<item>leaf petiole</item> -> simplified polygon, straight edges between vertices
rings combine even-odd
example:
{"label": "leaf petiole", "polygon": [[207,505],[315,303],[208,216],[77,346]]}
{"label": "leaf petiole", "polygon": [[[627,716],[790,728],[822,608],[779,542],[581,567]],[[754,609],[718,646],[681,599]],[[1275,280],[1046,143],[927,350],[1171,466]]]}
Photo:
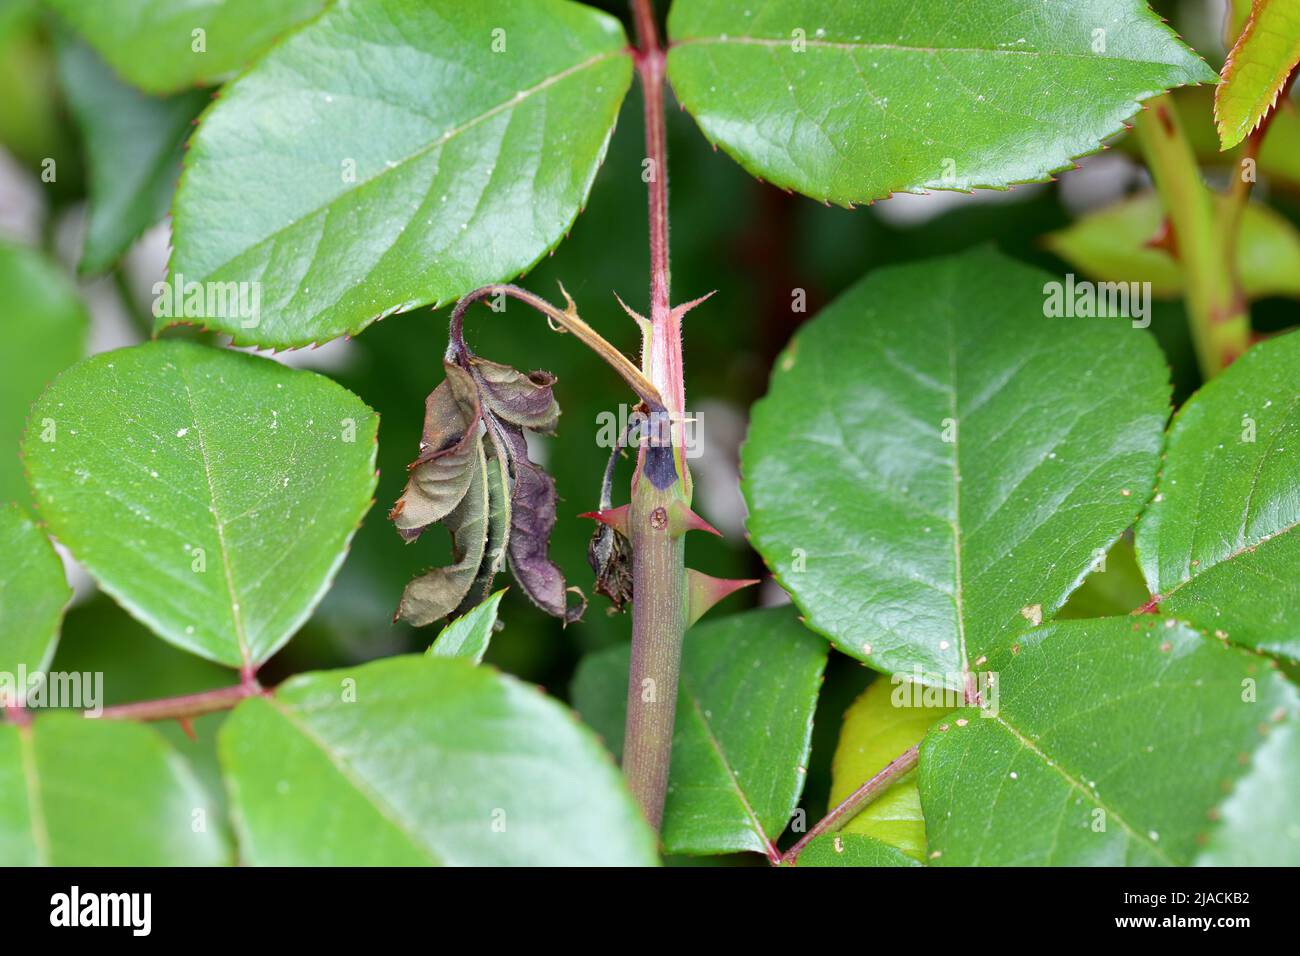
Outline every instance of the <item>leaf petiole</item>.
{"label": "leaf petiole", "polygon": [[779,865],[794,865],[799,855],[814,839],[828,832],[836,832],[845,826],[863,809],[877,798],[899,778],[917,766],[919,755],[919,743],[898,756],[831,810],[796,843],[780,857]]}
{"label": "leaf petiole", "polygon": [[468,307],[476,301],[499,295],[512,297],[532,307],[544,315],[553,328],[571,333],[607,363],[653,411],[662,411],[664,407],[660,393],[640,369],[579,316],[574,301],[561,286],[567,302],[566,308],[562,311],[541,297],[512,284],[493,284],[478,288],[460,299],[451,314],[449,333],[450,342],[447,358],[458,362],[472,354],[463,337],[463,319]]}
{"label": "leaf petiole", "polygon": [[192,694],[107,707],[94,719],[155,721],[175,719],[182,720],[230,709],[248,697],[270,694],[255,681],[244,680],[240,684]]}

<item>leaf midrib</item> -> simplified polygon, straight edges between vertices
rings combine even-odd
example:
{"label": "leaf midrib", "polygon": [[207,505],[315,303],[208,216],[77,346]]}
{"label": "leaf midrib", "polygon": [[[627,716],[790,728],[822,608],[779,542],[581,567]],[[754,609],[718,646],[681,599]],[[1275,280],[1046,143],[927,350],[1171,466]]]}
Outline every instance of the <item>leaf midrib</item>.
{"label": "leaf midrib", "polygon": [[[1024,56],[1082,60],[1090,62],[1102,61],[1182,68],[1183,64],[1091,53],[1021,49],[1008,49],[977,47],[929,47],[892,43],[876,43],[823,40],[808,38],[802,41],[805,47],[855,52],[862,51],[918,53],[933,55],[948,53]],[[722,45],[753,46],[769,48],[791,47],[792,37],[771,38],[766,37],[719,35],[703,37],[691,37],[673,40],[669,49],[691,46]]]}
{"label": "leaf midrib", "polygon": [[[1197,535],[1202,529],[1202,522],[1194,522],[1183,570],[1186,575],[1171,589],[1157,596],[1163,601],[1204,574],[1223,566],[1269,542],[1290,532],[1300,525],[1298,521],[1272,532],[1268,532],[1252,540],[1248,540],[1246,533],[1250,522],[1252,506],[1259,488],[1260,475],[1275,446],[1300,403],[1299,392],[1282,415],[1282,426],[1273,431],[1266,446],[1262,449],[1254,469],[1242,511],[1240,527],[1237,534],[1237,547],[1221,558],[1201,567],[1199,563],[1191,564],[1195,556]],[[1210,475],[1203,472],[1197,487],[1198,503],[1196,512],[1201,513],[1204,496]]]}
{"label": "leaf midrib", "polygon": [[1281,538],[1300,528],[1300,521],[1297,521],[1249,544],[1243,545],[1214,563],[1208,564],[1191,574],[1171,589],[1157,596],[1159,602],[1163,603],[1188,585],[1211,572],[1228,565],[1233,561]]}
{"label": "leaf midrib", "polygon": [[1018,741],[1023,748],[1031,753],[1048,768],[1054,771],[1072,787],[1105,812],[1108,817],[1115,819],[1130,836],[1146,846],[1159,857],[1175,867],[1177,863],[1154,841],[1134,828],[1124,817],[1107,805],[1095,791],[1090,789],[1064,769],[1059,761],[1050,759],[1038,746],[1016,727],[1004,719],[1001,715],[985,711],[981,715],[991,714],[992,718]]}
{"label": "leaf midrib", "polygon": [[261,238],[247,243],[233,255],[206,272],[208,277],[214,276],[251,251],[262,247],[309,218],[329,208],[347,196],[357,194],[371,185],[407,166],[414,161],[444,146],[453,139],[480,124],[524,102],[532,96],[553,86],[573,75],[614,57],[628,55],[625,47],[596,55],[548,76],[533,86],[518,92],[508,100],[504,101],[452,128],[391,165],[386,165],[369,178],[352,184],[350,188],[330,197],[315,207],[300,214]]}
{"label": "leaf midrib", "polygon": [[320,752],[342,777],[374,808],[377,813],[407,839],[411,846],[428,859],[432,866],[442,866],[444,862],[424,841],[417,836],[417,832],[401,815],[397,809],[375,792],[345,759],[330,747],[328,743],[284,705],[273,696],[263,697],[285,721]]}
{"label": "leaf midrib", "polygon": [[751,826],[763,845],[765,853],[770,857],[778,855],[753,807],[739,782],[738,776],[727,757],[704,714],[698,697],[688,691],[684,691],[711,748],[715,753],[744,812],[748,816]]}
{"label": "leaf midrib", "polygon": [[947,323],[949,339],[949,400],[950,414],[955,424],[955,429],[952,446],[953,502],[953,518],[952,522],[954,562],[954,589],[953,596],[956,613],[960,663],[963,680],[963,694],[968,688],[969,666],[965,630],[965,612],[964,603],[961,492],[961,473],[959,453],[961,435],[964,425],[959,415],[957,377],[958,371],[955,323],[950,319]]}
{"label": "leaf midrib", "polygon": [[244,667],[250,667],[252,662],[241,607],[235,587],[228,544],[226,540],[224,523],[218,511],[216,491],[206,441],[205,426],[200,423],[190,382],[182,364],[179,360],[176,367],[181,387],[185,395],[201,456],[204,474],[209,493],[210,511],[218,541],[221,561],[239,653]]}
{"label": "leaf midrib", "polygon": [[17,730],[20,751],[26,784],[29,824],[39,866],[51,866],[51,855],[48,825],[45,817],[36,756],[34,750],[34,729],[29,726],[25,727],[19,726]]}

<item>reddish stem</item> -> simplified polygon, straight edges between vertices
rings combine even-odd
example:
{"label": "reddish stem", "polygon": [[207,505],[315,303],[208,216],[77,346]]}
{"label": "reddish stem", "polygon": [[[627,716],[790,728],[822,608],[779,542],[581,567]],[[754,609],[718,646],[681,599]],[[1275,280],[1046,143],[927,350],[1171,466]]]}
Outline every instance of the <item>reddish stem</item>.
{"label": "reddish stem", "polygon": [[152,721],[174,719],[181,720],[230,709],[246,698],[266,693],[255,680],[245,680],[238,685],[187,695],[133,703],[104,708],[97,719]]}
{"label": "reddish stem", "polygon": [[1160,594],[1153,594],[1147,602],[1142,605],[1131,612],[1131,615],[1139,615],[1153,613],[1162,599]]}
{"label": "reddish stem", "polygon": [[680,323],[670,306],[670,285],[667,151],[664,100],[665,53],[661,45],[651,0],[631,0],[638,42],[634,56],[643,91],[645,134],[649,167],[648,198],[651,281],[650,285],[651,327],[650,341],[644,343],[643,370],[659,389],[670,412],[681,415],[685,408]]}
{"label": "reddish stem", "polygon": [[656,471],[651,475],[649,446],[664,437],[652,426],[649,435],[643,434],[627,517],[627,532],[632,545],[633,594],[631,663],[629,676],[623,766],[630,789],[651,825],[659,829],[668,785],[683,636],[687,625],[689,604],[684,563],[685,538],[671,529],[666,516],[679,505],[690,506],[690,479],[682,449],[681,432],[684,410],[680,317],[684,311],[671,309],[668,238],[667,161],[663,86],[665,61],[650,0],[631,0],[639,46],[634,55],[644,94],[651,275],[651,322],[641,324],[643,332],[642,370],[663,400],[671,421],[672,466],[675,474],[666,473],[656,445]]}
{"label": "reddish stem", "polygon": [[898,779],[916,766],[919,758],[919,745],[913,745],[910,749],[897,757],[832,810],[782,856],[779,862],[783,865],[794,865],[800,853],[815,839],[824,834],[837,831],[847,824],[858,813]]}

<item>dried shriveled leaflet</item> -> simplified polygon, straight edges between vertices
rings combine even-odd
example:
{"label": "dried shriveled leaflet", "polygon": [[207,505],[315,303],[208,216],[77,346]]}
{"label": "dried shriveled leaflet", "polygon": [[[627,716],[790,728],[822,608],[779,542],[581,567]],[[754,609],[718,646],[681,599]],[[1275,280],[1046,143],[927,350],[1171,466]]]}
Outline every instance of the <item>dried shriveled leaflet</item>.
{"label": "dried shriveled leaflet", "polygon": [[588,561],[595,575],[595,591],[609,598],[612,604],[611,612],[621,611],[632,598],[631,544],[627,538],[609,525],[600,522],[588,545]]}
{"label": "dried shriveled leaflet", "polygon": [[[566,590],[563,574],[548,558],[549,537],[556,521],[556,493],[553,479],[528,459],[524,434],[520,428],[494,420],[491,425],[495,436],[508,451],[514,480],[511,498],[510,533],[507,551],[511,571],[530,599],[544,611],[569,623],[580,618],[586,607],[586,600],[576,588]],[[570,590],[578,596],[579,602],[569,607],[567,596]]]}
{"label": "dried shriveled leaflet", "polygon": [[419,457],[412,463],[406,489],[388,515],[407,542],[415,540],[426,527],[447,517],[466,494],[471,484],[481,431],[481,405],[473,377],[453,363],[445,362],[446,378],[427,398],[425,419]]}
{"label": "dried shriveled leaflet", "polygon": [[490,595],[495,576],[505,569],[506,549],[509,541],[511,513],[509,466],[508,460],[498,444],[486,435],[484,439],[485,459],[485,472],[488,494],[487,533],[483,560],[458,613],[464,613]]}
{"label": "dried shriveled leaflet", "polygon": [[[613,478],[618,459],[623,450],[630,442],[639,438],[639,424],[630,423],[610,453],[602,481],[599,510],[581,516],[595,519],[598,523],[588,546],[588,562],[595,575],[595,590],[609,598],[612,604],[609,614],[622,611],[627,603],[633,600],[632,545],[626,534],[627,504],[616,509],[612,507]],[[644,410],[644,403],[638,409]]]}
{"label": "dried shriveled leaflet", "polygon": [[473,441],[474,461],[470,471],[469,489],[445,520],[452,536],[454,564],[445,567],[431,569],[408,583],[402,596],[396,617],[421,627],[441,619],[456,611],[469,594],[482,565],[486,551],[489,505],[486,458],[481,440]]}
{"label": "dried shriveled leaflet", "polygon": [[558,423],[559,409],[551,389],[556,379],[543,370],[524,374],[510,367],[466,354],[467,367],[445,360],[446,379],[429,396],[420,455],[412,465],[407,487],[390,514],[401,536],[410,543],[432,523],[444,522],[452,534],[454,564],[424,573],[407,584],[396,617],[419,626],[468,610],[489,594],[495,577],[508,561],[515,576],[529,597],[543,610],[568,622],[579,618],[585,607],[585,598],[570,609],[562,573],[546,556],[555,517],[556,497],[553,480],[528,459],[523,427],[550,434]]}
{"label": "dried shriveled leaflet", "polygon": [[472,356],[469,360],[472,373],[482,391],[483,402],[494,415],[515,425],[545,434],[552,434],[557,426],[560,410],[552,389],[556,379],[551,373],[539,370],[525,374],[509,366]]}

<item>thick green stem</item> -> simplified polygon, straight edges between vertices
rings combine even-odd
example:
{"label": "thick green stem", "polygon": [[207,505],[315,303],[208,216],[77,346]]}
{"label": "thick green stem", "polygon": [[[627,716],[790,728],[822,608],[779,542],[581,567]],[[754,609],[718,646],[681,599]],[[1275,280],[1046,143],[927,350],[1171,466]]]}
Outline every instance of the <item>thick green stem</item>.
{"label": "thick green stem", "polygon": [[628,514],[628,528],[633,551],[633,639],[623,763],[625,775],[648,820],[658,830],[667,789],[682,647],[688,610],[684,557],[685,535],[672,533],[668,514],[681,482],[666,490],[657,489],[643,476],[638,479]]}
{"label": "thick green stem", "polygon": [[631,0],[639,43],[635,58],[644,96],[651,273],[650,293],[651,321],[644,325],[642,369],[662,397],[667,415],[656,415],[641,433],[641,445],[629,509],[628,534],[633,550],[633,629],[623,767],[631,790],[653,827],[660,827],[667,787],[682,645],[689,609],[682,532],[668,519],[676,502],[690,503],[690,481],[679,436],[685,409],[679,313],[671,309],[668,243],[667,158],[663,91],[665,59],[650,0]]}
{"label": "thick green stem", "polygon": [[1216,196],[1203,181],[1190,145],[1185,136],[1168,93],[1149,102],[1137,122],[1138,139],[1164,205],[1186,287],[1186,301],[1194,344],[1204,378],[1209,379],[1225,368],[1248,347],[1250,336],[1249,312],[1234,277],[1235,229],[1226,228],[1216,207]]}
{"label": "thick green stem", "polygon": [[112,279],[124,310],[135,328],[145,339],[151,338],[153,334],[153,316],[146,311],[142,309],[134,292],[130,287],[129,279],[126,274],[124,265],[120,265],[112,271]]}

